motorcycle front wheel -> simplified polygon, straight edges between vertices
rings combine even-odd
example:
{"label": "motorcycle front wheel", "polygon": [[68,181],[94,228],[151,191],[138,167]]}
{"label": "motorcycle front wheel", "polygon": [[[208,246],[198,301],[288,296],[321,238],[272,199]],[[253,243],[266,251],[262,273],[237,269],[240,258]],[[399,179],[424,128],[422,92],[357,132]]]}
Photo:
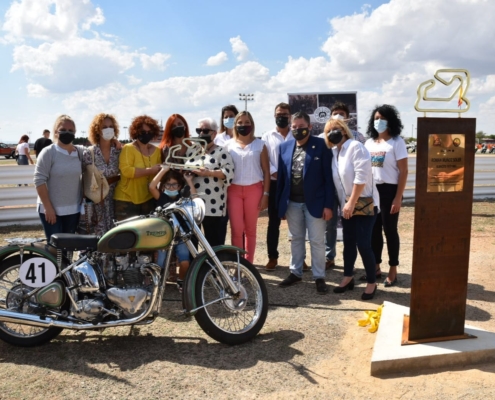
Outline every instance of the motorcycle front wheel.
{"label": "motorcycle front wheel", "polygon": [[267,316],[268,306],[268,299],[266,287],[262,278],[254,266],[244,258],[240,258],[238,271],[237,254],[224,253],[217,255],[231,278],[240,289],[240,294],[235,297],[230,296],[223,281],[219,275],[208,263],[204,263],[200,268],[196,282],[195,293],[198,307],[207,305],[196,312],[195,316],[196,320],[201,327],[210,337],[224,344],[235,345],[244,343],[254,338],[264,325]]}
{"label": "motorcycle front wheel", "polygon": [[[33,289],[22,284],[19,278],[20,258],[19,254],[8,258],[3,261],[0,266],[0,308],[5,309],[11,309],[20,312],[31,313],[31,306],[26,302],[22,303],[21,295],[28,292]],[[44,328],[14,323],[0,322],[0,339],[10,344],[23,347],[30,347],[39,345],[48,342],[60,334],[63,329],[59,328]],[[25,260],[30,257],[24,257]]]}

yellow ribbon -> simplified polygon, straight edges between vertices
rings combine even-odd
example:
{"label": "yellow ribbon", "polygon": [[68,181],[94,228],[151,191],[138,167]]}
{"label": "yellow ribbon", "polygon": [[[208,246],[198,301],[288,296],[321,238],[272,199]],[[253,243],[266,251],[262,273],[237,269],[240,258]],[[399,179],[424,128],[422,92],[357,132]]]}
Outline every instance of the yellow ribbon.
{"label": "yellow ribbon", "polygon": [[362,319],[358,320],[358,325],[364,327],[370,325],[371,325],[369,329],[367,330],[371,333],[375,333],[378,329],[381,316],[384,305],[380,305],[376,311],[365,311],[366,319]]}

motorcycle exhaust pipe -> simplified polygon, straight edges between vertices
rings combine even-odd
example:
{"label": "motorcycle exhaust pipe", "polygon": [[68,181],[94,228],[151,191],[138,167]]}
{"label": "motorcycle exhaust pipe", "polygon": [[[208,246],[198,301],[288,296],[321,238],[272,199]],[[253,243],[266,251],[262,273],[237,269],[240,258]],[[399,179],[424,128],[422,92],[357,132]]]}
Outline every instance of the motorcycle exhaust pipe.
{"label": "motorcycle exhaust pipe", "polygon": [[21,313],[3,309],[0,309],[0,322],[19,324],[44,328],[57,328],[77,330],[91,330],[110,327],[125,326],[136,324],[146,319],[151,313],[156,302],[161,300],[158,299],[159,277],[157,273],[153,271],[150,271],[153,279],[154,286],[151,298],[155,300],[140,315],[130,319],[126,319],[118,321],[110,321],[100,322],[96,324],[90,323],[76,323],[68,321],[62,321],[45,316],[42,317],[37,315]]}

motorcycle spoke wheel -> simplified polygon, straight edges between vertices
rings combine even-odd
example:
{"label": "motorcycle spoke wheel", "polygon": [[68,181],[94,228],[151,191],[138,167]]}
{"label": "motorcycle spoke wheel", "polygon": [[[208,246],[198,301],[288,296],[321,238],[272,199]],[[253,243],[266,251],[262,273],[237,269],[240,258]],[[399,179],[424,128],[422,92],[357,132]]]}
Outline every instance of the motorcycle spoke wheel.
{"label": "motorcycle spoke wheel", "polygon": [[266,288],[262,279],[257,270],[246,259],[241,259],[240,266],[240,281],[238,276],[237,260],[224,260],[222,264],[231,278],[240,289],[240,294],[236,297],[230,296],[224,283],[217,272],[205,263],[200,269],[196,286],[196,294],[198,302],[198,306],[208,304],[196,314],[197,321],[210,336],[223,343],[230,344],[237,344],[245,342],[253,338],[262,327],[266,318],[268,305]]}
{"label": "motorcycle spoke wheel", "polygon": [[[26,302],[21,300],[21,294],[26,293],[33,289],[22,284],[19,278],[20,260],[20,256],[14,256],[3,261],[0,267],[0,307],[1,309],[30,314],[34,314],[31,306]],[[41,344],[46,342],[57,336],[63,330],[59,328],[44,328],[8,322],[0,322],[0,339],[12,344],[27,347]]]}

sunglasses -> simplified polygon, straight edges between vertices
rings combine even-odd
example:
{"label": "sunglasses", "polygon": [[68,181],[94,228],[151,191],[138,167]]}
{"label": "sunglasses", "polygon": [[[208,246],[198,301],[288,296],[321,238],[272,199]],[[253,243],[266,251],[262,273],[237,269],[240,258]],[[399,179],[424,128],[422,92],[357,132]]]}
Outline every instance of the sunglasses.
{"label": "sunglasses", "polygon": [[179,187],[179,184],[177,183],[165,183],[165,188],[170,189],[175,189]]}
{"label": "sunglasses", "polygon": [[210,131],[214,131],[211,129],[206,129],[196,128],[196,132],[199,136],[202,133],[206,135],[209,134]]}

